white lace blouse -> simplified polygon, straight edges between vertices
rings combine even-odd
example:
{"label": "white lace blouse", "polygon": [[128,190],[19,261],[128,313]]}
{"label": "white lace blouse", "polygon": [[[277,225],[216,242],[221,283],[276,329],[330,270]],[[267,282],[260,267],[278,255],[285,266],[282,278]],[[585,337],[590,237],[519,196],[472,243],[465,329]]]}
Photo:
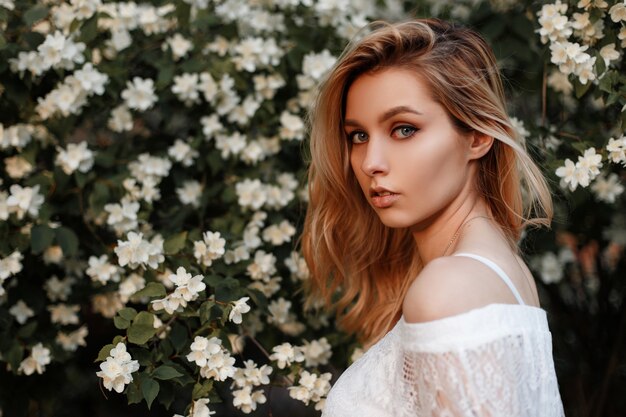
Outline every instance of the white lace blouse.
{"label": "white lace blouse", "polygon": [[322,417],[563,417],[564,413],[552,357],[552,341],[545,310],[524,304],[521,297],[507,275],[493,262],[477,255],[464,253],[456,255],[472,257],[493,269],[511,289],[520,304],[491,304],[456,315],[433,321],[418,323],[407,323],[402,316],[395,327],[344,372],[336,382],[328,395]]}

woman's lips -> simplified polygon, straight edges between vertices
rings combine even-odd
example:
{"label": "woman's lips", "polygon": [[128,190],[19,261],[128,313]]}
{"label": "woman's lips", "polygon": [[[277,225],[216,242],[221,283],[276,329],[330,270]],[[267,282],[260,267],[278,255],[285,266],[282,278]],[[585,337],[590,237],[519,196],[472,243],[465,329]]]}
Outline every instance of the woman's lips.
{"label": "woman's lips", "polygon": [[393,193],[388,193],[390,194],[382,195],[376,195],[372,196],[371,200],[373,205],[378,208],[385,208],[390,206],[399,198],[399,194]]}

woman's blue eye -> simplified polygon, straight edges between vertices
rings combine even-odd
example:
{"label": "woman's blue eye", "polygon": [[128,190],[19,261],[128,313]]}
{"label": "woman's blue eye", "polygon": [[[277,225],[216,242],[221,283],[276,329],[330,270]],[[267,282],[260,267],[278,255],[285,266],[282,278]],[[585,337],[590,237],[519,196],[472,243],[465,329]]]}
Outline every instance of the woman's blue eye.
{"label": "woman's blue eye", "polygon": [[399,126],[393,130],[393,132],[397,132],[399,133],[398,137],[401,138],[407,138],[413,135],[418,129],[415,128],[411,126]]}
{"label": "woman's blue eye", "polygon": [[353,143],[361,143],[366,140],[367,140],[367,136],[364,132],[358,131],[356,131],[349,134],[348,133],[348,137],[352,142]]}

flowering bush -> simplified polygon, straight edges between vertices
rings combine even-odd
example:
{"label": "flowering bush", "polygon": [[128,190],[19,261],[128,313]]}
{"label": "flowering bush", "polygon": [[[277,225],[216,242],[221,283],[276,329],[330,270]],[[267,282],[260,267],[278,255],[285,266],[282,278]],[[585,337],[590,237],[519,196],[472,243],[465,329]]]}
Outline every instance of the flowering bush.
{"label": "flowering bush", "polygon": [[[402,17],[414,2],[359,0],[184,0],[137,3],[94,0],[0,1],[0,152],[4,168],[0,173],[0,408],[8,415],[57,414],[63,399],[74,400],[72,390],[54,391],[55,384],[69,384],[80,393],[96,391],[124,393],[128,401],[186,416],[268,414],[273,408],[271,387],[279,387],[304,413],[320,414],[332,375],[363,353],[354,341],[334,329],[332,319],[320,311],[303,311],[301,285],[309,273],[296,244],[307,199],[302,150],[306,136],[303,118],[314,89],[346,43],[369,19]],[[489,38],[510,84],[511,111],[519,133],[555,182],[558,219],[552,232],[526,239],[541,251],[530,262],[540,280],[541,300],[552,313],[556,361],[565,402],[583,413],[607,406],[612,378],[622,358],[625,223],[624,208],[626,91],[622,56],[626,5],[599,0],[538,5],[507,0],[442,2],[431,0],[420,3],[428,13],[466,21]],[[579,408],[580,394],[569,387],[586,378],[584,367],[607,370],[587,382],[590,400]]]}

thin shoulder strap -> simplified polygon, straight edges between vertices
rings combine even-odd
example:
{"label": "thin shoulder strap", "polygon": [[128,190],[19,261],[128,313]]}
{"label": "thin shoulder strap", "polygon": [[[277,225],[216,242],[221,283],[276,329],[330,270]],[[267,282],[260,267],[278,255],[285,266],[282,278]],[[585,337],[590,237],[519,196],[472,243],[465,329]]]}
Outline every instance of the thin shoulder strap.
{"label": "thin shoulder strap", "polygon": [[501,277],[502,279],[511,290],[514,295],[518,301],[522,305],[526,305],[511,280],[508,276],[497,264],[490,260],[482,256],[470,253],[458,253],[453,256],[460,256],[469,257],[474,259],[484,264],[494,271],[497,275]]}

